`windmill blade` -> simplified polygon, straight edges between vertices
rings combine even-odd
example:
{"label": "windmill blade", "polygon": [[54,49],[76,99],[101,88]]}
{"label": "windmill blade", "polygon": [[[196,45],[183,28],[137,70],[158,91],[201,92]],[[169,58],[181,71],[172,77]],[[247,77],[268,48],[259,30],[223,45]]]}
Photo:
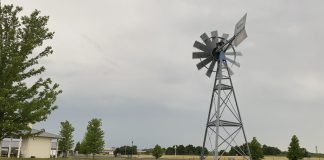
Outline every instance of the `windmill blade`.
{"label": "windmill blade", "polygon": [[214,46],[212,43],[212,42],[209,37],[206,33],[204,33],[200,36],[201,38],[204,42],[205,44],[211,48],[215,47]]}
{"label": "windmill blade", "polygon": [[225,33],[224,32],[222,36],[223,40],[221,40],[225,42],[225,39],[226,41],[229,36],[229,34]]}
{"label": "windmill blade", "polygon": [[193,59],[202,58],[206,58],[212,56],[210,53],[202,52],[193,52],[192,57]]}
{"label": "windmill blade", "polygon": [[225,58],[225,59],[233,64],[238,67],[240,67],[240,63],[226,57]]}
{"label": "windmill blade", "polygon": [[235,74],[234,73],[230,67],[228,67],[228,71],[231,76]]}
{"label": "windmill blade", "polygon": [[241,52],[225,52],[225,55],[240,56],[243,56]]}
{"label": "windmill blade", "polygon": [[216,46],[216,43],[218,43],[218,31],[216,30],[217,31],[212,31],[211,34],[212,39],[212,43]]}
{"label": "windmill blade", "polygon": [[208,69],[206,73],[207,76],[210,77],[212,73],[215,66],[216,60],[213,60]]}
{"label": "windmill blade", "polygon": [[197,41],[196,40],[193,46],[194,47],[200,50],[207,52],[211,52],[212,49],[209,47]]}
{"label": "windmill blade", "polygon": [[200,62],[196,65],[198,69],[199,70],[209,63],[209,62],[213,60],[213,57],[209,57]]}

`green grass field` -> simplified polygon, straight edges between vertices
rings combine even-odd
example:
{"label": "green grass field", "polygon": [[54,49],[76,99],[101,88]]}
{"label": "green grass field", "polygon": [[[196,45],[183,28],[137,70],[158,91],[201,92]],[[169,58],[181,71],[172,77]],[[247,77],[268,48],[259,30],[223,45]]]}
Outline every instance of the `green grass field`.
{"label": "green grass field", "polygon": [[[105,160],[103,159],[112,160],[126,160],[135,159],[133,160],[140,159],[146,159],[144,160],[152,159],[156,159],[150,155],[135,155],[137,156],[133,156],[133,158],[119,157],[116,158],[112,156],[98,156],[94,158],[97,160]],[[165,159],[172,160],[170,159],[181,160],[199,160],[199,156],[193,155],[176,155],[178,156],[170,155],[164,155],[159,159]],[[286,157],[280,156],[265,156],[263,160],[288,160]],[[92,160],[92,158],[81,157],[73,158],[75,157],[71,157],[67,158],[57,158],[56,160]],[[243,158],[241,157],[230,156],[226,156],[221,159],[222,160],[243,160]],[[45,159],[37,158],[18,158],[22,160],[28,160],[26,159],[33,160],[54,160],[56,159],[54,158],[43,158]],[[324,158],[320,158],[313,157],[309,158],[304,159],[306,160],[324,160]],[[19,160],[16,158],[9,158],[1,157],[0,160]],[[213,160],[213,157],[208,155],[207,160]]]}

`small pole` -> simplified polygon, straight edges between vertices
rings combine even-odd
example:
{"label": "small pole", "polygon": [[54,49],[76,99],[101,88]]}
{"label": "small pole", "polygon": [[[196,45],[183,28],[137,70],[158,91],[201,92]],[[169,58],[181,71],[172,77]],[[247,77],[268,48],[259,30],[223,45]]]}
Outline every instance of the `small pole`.
{"label": "small pole", "polygon": [[20,137],[19,142],[18,149],[17,158],[20,158],[21,148],[22,141],[22,137]]}
{"label": "small pole", "polygon": [[132,159],[133,151],[133,142],[132,140],[131,152],[131,157]]}
{"label": "small pole", "polygon": [[55,158],[59,157],[58,156],[58,147],[59,139],[57,139],[56,148]]}
{"label": "small pole", "polygon": [[319,160],[320,160],[320,157],[318,154],[318,150],[317,146],[315,146],[316,152],[316,154],[319,158]]}
{"label": "small pole", "polygon": [[177,145],[175,145],[175,158],[177,154],[176,153]]}
{"label": "small pole", "polygon": [[8,158],[10,158],[11,153],[11,149],[12,137],[10,139],[8,150]]}
{"label": "small pole", "polygon": [[[0,156],[2,152],[2,141],[0,141]],[[1,1],[2,0],[0,0],[0,1]]]}

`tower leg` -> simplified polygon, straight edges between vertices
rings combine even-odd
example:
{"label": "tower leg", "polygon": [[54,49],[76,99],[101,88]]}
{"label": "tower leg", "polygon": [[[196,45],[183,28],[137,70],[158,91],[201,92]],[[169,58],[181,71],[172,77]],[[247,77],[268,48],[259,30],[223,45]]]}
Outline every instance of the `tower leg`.
{"label": "tower leg", "polygon": [[219,69],[217,69],[215,78],[214,83],[213,89],[212,91],[212,95],[211,99],[210,104],[208,115],[206,126],[204,136],[203,144],[201,153],[200,158],[202,160],[204,160],[204,151],[206,143],[207,134],[208,130],[208,125],[210,121],[210,117],[211,111],[213,107],[214,97],[216,88],[217,80],[217,76],[219,73]]}
{"label": "tower leg", "polygon": [[[243,124],[240,112],[238,105],[237,98],[236,100],[236,95],[234,89],[234,87],[232,90],[235,101],[236,107],[240,121],[240,122],[242,125],[242,130],[244,138],[246,145],[246,146],[248,153],[249,159],[252,160],[251,155],[250,149],[248,143],[246,136],[245,130]],[[227,63],[225,60],[225,63],[227,71],[229,78],[229,79],[231,86],[233,86],[232,79],[231,81],[231,76],[229,72]]]}
{"label": "tower leg", "polygon": [[[243,156],[243,159],[247,160],[251,160],[251,155],[241,117],[236,97],[229,70],[226,61],[217,60],[217,68],[214,83],[210,104],[207,121],[205,128],[205,130],[202,149],[200,157],[201,160],[205,159],[204,149],[208,143],[206,140],[208,137],[211,145],[211,151],[214,155],[214,160],[220,160],[224,152],[223,153],[221,149],[228,152],[228,149],[234,149],[237,155]],[[241,148],[236,146],[240,146],[236,140],[240,139],[240,144],[245,142]],[[240,138],[236,137],[240,131]]]}

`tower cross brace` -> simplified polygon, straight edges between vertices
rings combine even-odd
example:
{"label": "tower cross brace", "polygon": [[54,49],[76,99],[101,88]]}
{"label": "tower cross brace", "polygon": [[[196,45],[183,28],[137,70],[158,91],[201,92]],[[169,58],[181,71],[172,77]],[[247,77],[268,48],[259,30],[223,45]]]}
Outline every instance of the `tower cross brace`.
{"label": "tower cross brace", "polygon": [[[231,149],[235,150],[236,154],[244,158],[242,159],[251,160],[251,155],[246,136],[244,128],[235,93],[233,84],[231,79],[231,75],[228,68],[227,61],[223,59],[218,59],[216,72],[212,94],[211,99],[205,131],[204,135],[203,144],[203,148],[201,154],[201,160],[205,159],[204,150],[206,146],[207,137],[208,138],[215,160],[220,160],[226,150]],[[243,144],[241,148],[238,144],[239,134],[242,138],[243,135]],[[219,152],[221,148],[224,152]]]}

